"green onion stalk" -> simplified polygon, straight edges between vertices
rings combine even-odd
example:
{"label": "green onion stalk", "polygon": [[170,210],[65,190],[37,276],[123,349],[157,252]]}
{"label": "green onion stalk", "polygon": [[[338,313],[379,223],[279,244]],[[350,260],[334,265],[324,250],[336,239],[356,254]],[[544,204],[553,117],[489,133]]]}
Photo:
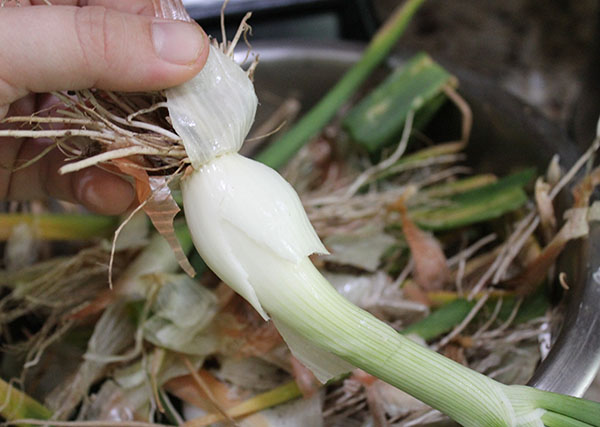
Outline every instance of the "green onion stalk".
{"label": "green onion stalk", "polygon": [[9,422],[15,420],[28,419],[45,420],[51,418],[52,412],[36,400],[16,388],[11,384],[6,382],[0,378],[0,401],[2,404],[0,407],[0,416]]}
{"label": "green onion stalk", "polygon": [[[253,305],[265,320],[273,321],[293,354],[323,382],[357,367],[407,392],[466,426],[533,426],[600,425],[600,404],[545,392],[522,386],[503,385],[417,344],[345,299],[331,286],[310,261],[309,255],[328,253],[308,220],[296,191],[275,171],[262,163],[241,156],[238,152],[254,120],[257,103],[253,85],[247,74],[233,61],[232,46],[212,44],[206,66],[193,80],[166,91],[167,104],[173,126],[182,139],[191,164],[181,183],[186,220],[195,246],[206,263],[219,277]],[[403,28],[423,0],[408,0],[397,15],[396,25],[388,24],[387,30]],[[162,0],[159,15],[189,20],[178,0]],[[321,107],[330,114],[334,107]],[[301,138],[311,136],[306,131]]]}
{"label": "green onion stalk", "polygon": [[118,217],[86,214],[68,214],[64,213],[56,214],[28,214],[20,213],[16,214],[2,213],[0,216],[0,241],[5,241],[10,237],[14,228],[21,224],[25,224],[30,227],[36,238],[47,240],[82,240],[100,237],[109,237],[118,225]]}

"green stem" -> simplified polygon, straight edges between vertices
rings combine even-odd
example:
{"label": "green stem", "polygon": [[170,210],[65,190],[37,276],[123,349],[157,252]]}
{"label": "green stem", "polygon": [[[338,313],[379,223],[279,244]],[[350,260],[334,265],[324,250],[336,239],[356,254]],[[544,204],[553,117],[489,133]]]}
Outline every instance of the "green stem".
{"label": "green stem", "polygon": [[53,415],[51,411],[31,397],[1,379],[0,380],[0,415],[8,421],[23,419],[38,419],[42,420],[49,419]]}
{"label": "green stem", "polygon": [[425,0],[407,0],[388,20],[380,29],[371,41],[360,60],[353,66],[346,73],[318,104],[311,109],[294,127],[257,156],[258,160],[274,168],[278,168],[284,165],[303,145],[326,125],[335,115],[339,109],[352,95],[371,73],[386,57],[406,28],[412,17]]}
{"label": "green stem", "polygon": [[[573,419],[594,426],[600,426],[600,403],[595,402],[575,397],[563,395],[556,393],[543,391],[522,386],[515,386],[513,387],[522,390],[523,395],[534,400],[538,406],[557,415],[561,415],[568,418],[569,420]],[[576,424],[561,424],[564,425],[578,425]],[[552,415],[556,419],[560,418]]]}
{"label": "green stem", "polygon": [[[276,304],[268,304],[275,298],[267,298],[259,294],[261,301],[273,318],[281,320],[317,346],[334,354],[369,373],[398,388],[448,415],[461,424],[469,426],[504,426],[509,416],[498,393],[500,391],[495,382],[404,337],[386,324],[350,303],[338,294],[308,262],[296,271],[303,271],[297,276],[293,274],[286,277],[286,292],[278,292]],[[307,282],[314,291],[306,292]]]}
{"label": "green stem", "polygon": [[550,427],[589,427],[594,425],[583,422],[578,421],[566,416],[552,412],[547,412],[542,416],[542,420],[545,426]]}
{"label": "green stem", "polygon": [[320,274],[308,259],[293,266],[267,259],[268,269],[250,268],[249,275],[254,284],[256,279],[268,281],[268,277],[282,277],[285,284],[280,286],[259,285],[255,288],[263,306],[276,322],[282,323],[321,349],[328,351],[441,411],[465,426],[505,426],[539,408],[563,414],[575,420],[600,425],[600,404],[566,396],[544,392],[523,386],[505,386],[418,344],[406,338],[384,323],[344,299]]}
{"label": "green stem", "polygon": [[114,231],[118,225],[118,217],[84,214],[0,214],[0,241],[8,239],[13,229],[20,224],[27,224],[32,230],[36,238],[47,240],[82,240],[100,237],[109,237]]}

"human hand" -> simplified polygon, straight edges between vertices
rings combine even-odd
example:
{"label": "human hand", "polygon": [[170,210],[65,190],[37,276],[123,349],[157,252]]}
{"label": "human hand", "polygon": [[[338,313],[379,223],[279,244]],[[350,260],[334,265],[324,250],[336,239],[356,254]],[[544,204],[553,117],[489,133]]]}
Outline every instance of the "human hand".
{"label": "human hand", "polygon": [[[194,76],[204,65],[209,50],[207,37],[198,25],[191,23],[177,22],[154,18],[153,0],[52,0],[53,5],[49,6],[42,0],[20,0],[21,7],[0,7],[0,119],[12,115],[27,116],[44,108],[50,102],[47,92],[91,88],[120,91],[143,91],[156,90],[180,84]],[[119,177],[99,168],[94,167],[60,176],[57,169],[64,164],[64,158],[58,150],[54,150],[29,166],[13,172],[14,165],[21,164],[42,152],[50,141],[19,138],[0,138],[0,200],[28,200],[52,197],[81,204],[93,211],[106,214],[118,214],[127,209],[134,200],[134,191],[130,184]],[[16,5],[9,1],[4,6]]]}

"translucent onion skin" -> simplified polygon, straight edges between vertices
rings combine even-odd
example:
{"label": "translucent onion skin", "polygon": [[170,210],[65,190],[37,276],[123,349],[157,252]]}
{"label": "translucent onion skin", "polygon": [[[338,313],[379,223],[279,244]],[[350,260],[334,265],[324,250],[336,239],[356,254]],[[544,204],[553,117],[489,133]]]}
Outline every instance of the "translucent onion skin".
{"label": "translucent onion skin", "polygon": [[173,127],[181,137],[192,166],[196,169],[216,157],[229,153],[235,153],[239,151],[254,121],[258,101],[252,83],[244,71],[219,49],[211,45],[206,64],[196,76],[184,84],[167,90],[168,107]]}

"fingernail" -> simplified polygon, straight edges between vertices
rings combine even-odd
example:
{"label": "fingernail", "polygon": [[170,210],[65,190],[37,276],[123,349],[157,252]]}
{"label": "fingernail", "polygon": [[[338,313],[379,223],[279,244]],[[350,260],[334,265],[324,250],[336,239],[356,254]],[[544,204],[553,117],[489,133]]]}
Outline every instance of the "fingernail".
{"label": "fingernail", "polygon": [[198,59],[205,45],[205,36],[199,26],[191,23],[157,20],[152,25],[152,32],[154,47],[156,52],[159,57],[168,62],[180,65],[185,65],[193,63]]}

